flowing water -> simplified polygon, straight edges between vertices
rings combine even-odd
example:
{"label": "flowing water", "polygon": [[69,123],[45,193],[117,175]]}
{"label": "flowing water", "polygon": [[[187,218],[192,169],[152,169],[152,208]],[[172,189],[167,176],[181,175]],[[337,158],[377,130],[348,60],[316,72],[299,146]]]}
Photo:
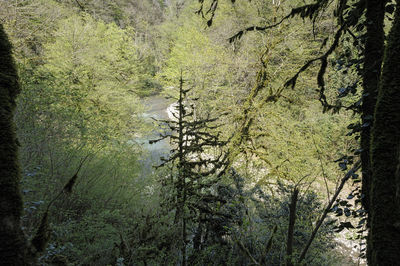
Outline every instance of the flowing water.
{"label": "flowing water", "polygon": [[142,145],[146,152],[141,161],[142,169],[142,176],[147,176],[153,172],[154,170],[153,166],[158,165],[161,163],[160,157],[167,157],[170,149],[169,140],[165,139],[155,143],[149,145],[149,140],[159,139],[160,132],[164,132],[165,128],[163,127],[161,122],[154,121],[154,119],[159,120],[168,120],[167,108],[171,105],[172,101],[165,98],[159,95],[155,95],[142,100],[146,110],[143,114],[143,116],[147,122],[155,124],[155,129],[148,135],[140,139],[136,140],[138,142]]}

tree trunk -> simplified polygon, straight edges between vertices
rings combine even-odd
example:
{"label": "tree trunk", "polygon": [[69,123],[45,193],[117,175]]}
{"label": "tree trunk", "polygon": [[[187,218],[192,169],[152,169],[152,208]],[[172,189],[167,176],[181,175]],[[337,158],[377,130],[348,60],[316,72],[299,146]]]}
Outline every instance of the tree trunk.
{"label": "tree trunk", "polygon": [[363,92],[364,96],[362,106],[362,121],[363,129],[361,133],[361,146],[362,150],[361,154],[362,168],[362,192],[365,196],[362,201],[363,207],[367,210],[369,210],[369,199],[368,192],[370,188],[371,171],[370,164],[370,137],[373,121],[373,117],[379,85],[384,48],[384,24],[385,6],[386,0],[367,0],[366,5],[366,29],[367,27],[366,40],[364,54]]}
{"label": "tree trunk", "polygon": [[289,219],[288,234],[287,238],[286,259],[286,266],[293,266],[293,261],[292,257],[293,249],[293,240],[295,224],[296,216],[296,210],[298,198],[299,191],[297,187],[293,190],[291,197],[291,202],[289,205]]}
{"label": "tree trunk", "polygon": [[19,188],[20,176],[20,171],[17,154],[18,152],[17,141],[13,119],[15,107],[15,99],[20,90],[18,82],[18,77],[11,52],[11,45],[6,35],[2,25],[0,23],[0,123],[0,265],[27,265],[27,245],[26,240],[20,226],[20,218],[22,210],[22,199]]}
{"label": "tree trunk", "polygon": [[369,212],[370,218],[370,229],[368,242],[367,257],[369,265],[398,265],[400,261],[400,206],[396,199],[396,191],[399,185],[396,175],[400,150],[400,57],[400,0],[397,0],[397,7],[393,24],[389,36],[385,56],[380,87],[377,100],[375,112],[375,122],[372,130],[371,143],[371,162],[372,176],[370,184],[370,208]]}

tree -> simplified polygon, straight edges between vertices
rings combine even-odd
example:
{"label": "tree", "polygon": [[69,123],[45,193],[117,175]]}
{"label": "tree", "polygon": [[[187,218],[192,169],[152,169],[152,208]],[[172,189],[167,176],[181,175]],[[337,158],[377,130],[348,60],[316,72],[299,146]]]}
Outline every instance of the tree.
{"label": "tree", "polygon": [[[137,89],[134,83],[138,77],[136,52],[130,30],[119,29],[116,25],[97,22],[87,14],[82,16],[72,16],[54,23],[59,29],[56,34],[42,42],[38,41],[38,46],[45,49],[46,55],[39,53],[34,56],[15,51],[16,65],[11,54],[11,47],[2,27],[1,56],[1,109],[1,139],[1,196],[2,207],[1,245],[0,264],[4,262],[8,265],[25,265],[39,253],[44,251],[48,240],[47,211],[42,219],[43,223],[30,243],[27,243],[19,222],[23,220],[24,234],[33,235],[41,215],[42,208],[37,208],[37,212],[32,213],[29,205],[35,201],[50,203],[64,181],[63,176],[74,163],[84,153],[89,153],[100,145],[109,147],[108,151],[96,158],[114,158],[106,165],[111,168],[114,160],[123,155],[127,160],[119,160],[117,166],[121,168],[121,174],[117,174],[117,169],[111,177],[123,176],[127,179],[135,175],[135,170],[122,174],[128,167],[120,167],[125,163],[133,164],[136,156],[131,145],[122,147],[118,141],[126,143],[128,134],[138,129],[138,124],[133,131],[130,122],[135,125],[138,120],[137,113],[139,105],[136,94],[130,89]],[[18,138],[22,144],[20,163],[16,154],[18,148],[13,120],[14,116],[18,127]],[[20,190],[21,182],[25,196],[26,204],[23,212]],[[94,167],[93,174],[98,182],[101,175],[95,172],[101,167]],[[15,109],[16,97],[22,87],[18,100],[18,107]],[[42,238],[40,228],[44,229],[46,238]],[[21,213],[31,219],[20,219]],[[22,181],[19,162],[24,173]],[[17,78],[17,65],[21,78]],[[43,22],[39,20],[34,20],[41,26]],[[30,194],[32,185],[36,192]],[[33,174],[38,168],[41,174]],[[16,37],[11,34],[10,38],[15,41]],[[117,116],[122,119],[116,121]],[[67,214],[61,211],[61,215]]]}
{"label": "tree", "polygon": [[54,41],[44,44],[45,53],[43,65],[35,75],[41,77],[37,82],[41,83],[41,88],[32,87],[29,91],[43,94],[40,98],[48,100],[48,117],[59,115],[64,118],[60,120],[75,120],[70,123],[77,126],[57,126],[66,130],[74,138],[93,138],[114,139],[132,132],[132,124],[138,124],[137,114],[140,107],[137,95],[141,88],[137,85],[140,74],[135,46],[132,38],[133,32],[130,28],[123,30],[112,23],[108,24],[94,19],[87,14],[74,15],[59,21]]}
{"label": "tree", "polygon": [[368,261],[370,265],[395,265],[399,263],[400,259],[400,173],[400,90],[400,71],[398,67],[400,60],[400,1],[397,0],[394,21],[388,37],[388,42],[386,47],[382,73],[379,83],[379,88],[374,115],[374,125],[372,129],[371,144],[371,166],[372,172],[368,194],[370,207],[369,209],[370,229],[368,240]]}
{"label": "tree", "polygon": [[66,160],[61,156],[55,155],[59,152],[73,149],[79,146],[95,150],[100,146],[112,149],[129,140],[133,134],[138,134],[143,128],[140,115],[142,108],[138,96],[143,88],[137,84],[143,73],[140,69],[136,47],[132,38],[132,29],[121,29],[112,23],[108,24],[94,19],[89,14],[79,14],[60,19],[55,24],[57,30],[40,45],[44,52],[33,59],[16,53],[23,90],[19,97],[16,118],[20,140],[22,144],[21,153],[21,161],[25,168],[29,166],[35,167],[45,161],[45,156],[50,155],[52,163]]}
{"label": "tree", "polygon": [[11,45],[3,28],[3,24],[0,24],[0,60],[2,63],[0,67],[0,134],[1,138],[0,147],[0,200],[1,204],[0,211],[0,254],[1,260],[0,264],[5,265],[27,265],[27,243],[21,228],[20,219],[22,211],[22,197],[20,193],[19,181],[21,177],[18,159],[18,145],[13,118],[16,104],[15,103],[16,98],[20,90],[17,72],[12,55],[11,49]]}
{"label": "tree", "polygon": [[[334,15],[337,19],[337,27],[331,43],[322,55],[309,61],[290,79],[286,82],[285,87],[295,87],[298,76],[316,62],[320,63],[317,79],[321,102],[325,110],[337,111],[344,107],[348,109],[361,114],[361,123],[354,132],[361,133],[361,149],[354,153],[353,157],[361,153],[363,206],[369,213],[368,217],[370,230],[368,238],[367,258],[370,265],[390,265],[398,263],[400,254],[399,218],[398,184],[399,172],[399,107],[400,103],[398,83],[399,71],[395,66],[399,63],[399,53],[395,47],[399,45],[400,28],[399,23],[399,0],[395,4],[390,1],[366,0],[351,1],[343,0],[337,1],[334,9]],[[362,44],[361,52],[362,56],[357,62],[362,86],[362,98],[354,104],[346,107],[339,104],[331,104],[326,95],[326,86],[325,75],[329,66],[328,59],[339,47],[345,36],[350,36],[354,41],[354,45]],[[229,40],[234,41],[241,38],[244,33],[252,31],[263,31],[274,28],[287,19],[297,16],[310,19],[314,25],[319,16],[330,9],[330,1],[324,0],[317,0],[312,3],[293,8],[290,13],[277,22],[269,25],[253,26],[240,31]],[[203,9],[207,1],[201,0],[199,13],[206,17],[208,26],[212,25],[214,16],[218,6],[218,0],[213,0],[203,13]],[[388,41],[385,46],[385,15],[389,16],[396,10]],[[383,62],[384,50],[386,55]],[[365,20],[361,18],[365,14]]]}
{"label": "tree", "polygon": [[[373,125],[373,118],[378,91],[384,50],[384,40],[385,36],[384,31],[384,27],[385,5],[387,1],[374,0],[366,1],[366,32],[364,56],[363,90],[364,96],[362,106],[362,125],[365,125],[361,133],[361,138],[360,145],[362,150],[361,154],[362,168],[362,191],[364,195],[368,195],[371,188],[371,178],[372,170],[370,164],[370,141],[371,129]],[[363,205],[366,210],[369,210],[369,197],[367,196],[363,198]]]}
{"label": "tree", "polygon": [[[190,236],[188,228],[193,227],[196,222],[196,215],[198,224],[195,238],[201,238],[202,232],[202,221],[209,211],[208,205],[212,202],[218,201],[211,191],[213,186],[218,182],[218,178],[225,172],[226,168],[227,155],[221,149],[227,142],[219,140],[219,132],[214,135],[209,131],[215,130],[219,127],[211,124],[218,120],[209,117],[202,119],[196,114],[195,103],[190,103],[187,94],[189,90],[183,90],[183,80],[181,75],[180,81],[179,92],[175,109],[172,113],[174,120],[167,120],[163,121],[172,132],[161,134],[160,139],[149,142],[154,143],[166,138],[170,138],[172,146],[171,154],[169,158],[162,158],[163,163],[158,167],[168,165],[172,168],[176,170],[162,180],[164,186],[169,186],[173,192],[167,190],[168,195],[164,195],[169,203],[167,207],[175,211],[174,223],[179,229],[179,245],[182,265],[187,265],[187,244],[190,240],[187,238]],[[196,250],[196,244],[199,240],[194,239],[194,245]]]}

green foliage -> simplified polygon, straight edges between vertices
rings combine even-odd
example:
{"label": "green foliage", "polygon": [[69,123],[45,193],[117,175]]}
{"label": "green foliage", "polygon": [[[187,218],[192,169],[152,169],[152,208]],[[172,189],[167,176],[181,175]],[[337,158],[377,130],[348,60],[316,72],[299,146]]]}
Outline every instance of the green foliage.
{"label": "green foliage", "polygon": [[[136,156],[121,148],[113,152],[109,151],[102,154],[93,154],[83,165],[78,177],[72,194],[68,196],[63,193],[50,209],[49,219],[51,236],[48,247],[41,258],[42,262],[50,264],[61,257],[69,262],[79,264],[85,261],[102,264],[112,263],[116,260],[114,247],[115,243],[119,243],[119,234],[124,235],[128,229],[133,227],[141,210],[156,205],[158,198],[155,192],[156,188],[151,185],[154,181],[149,177],[145,180],[139,178],[139,168]],[[60,155],[70,159],[63,163],[55,161],[57,168],[56,172],[52,176],[50,171],[51,167],[45,164],[29,172],[27,168],[23,180],[23,185],[25,197],[25,212],[24,221],[25,231],[31,234],[35,233],[35,224],[39,223],[41,212],[55,196],[56,192],[61,190],[81,161],[79,157],[84,151],[71,151],[69,155],[65,150],[63,154],[55,154],[55,159]]]}
{"label": "green foliage", "polygon": [[[195,87],[197,93],[205,96],[204,91],[216,95],[215,91],[219,89],[224,81],[224,76],[228,69],[228,61],[226,49],[220,44],[214,42],[207,36],[205,32],[201,30],[201,19],[194,17],[190,19],[171,33],[173,38],[168,57],[162,70],[158,75],[162,80],[168,94],[174,94],[173,87],[180,76],[182,71],[188,88]],[[212,96],[209,94],[205,100]]]}
{"label": "green foliage", "polygon": [[[340,154],[344,154],[354,145],[351,141],[339,139],[348,131],[345,128],[347,121],[346,117],[342,115],[335,115],[323,114],[316,116],[319,106],[315,103],[305,107],[301,104],[281,102],[263,108],[263,113],[258,114],[251,133],[253,138],[246,148],[251,158],[259,158],[252,162],[253,171],[256,173],[264,168],[270,169],[255,176],[260,184],[266,184],[276,178],[282,180],[287,180],[295,183],[307,176],[306,180],[311,181],[317,179],[317,183],[323,184],[323,178],[327,178],[331,183],[335,182],[340,172],[336,165],[328,162],[333,162]],[[327,150],[322,147],[333,147]]]}
{"label": "green foliage", "polygon": [[[53,1],[30,1],[24,6],[10,6],[17,13],[16,17],[7,17],[7,26],[17,46],[16,54],[22,90],[18,103],[16,118],[19,139],[22,147],[21,158],[23,169],[23,191],[25,200],[23,221],[25,233],[33,236],[36,232],[46,207],[77,171],[84,157],[90,156],[74,179],[75,184],[71,196],[59,194],[39,229],[47,234],[51,232],[48,247],[40,259],[42,263],[51,264],[61,261],[68,261],[78,264],[87,257],[87,263],[98,260],[100,264],[114,263],[115,259],[111,253],[115,243],[119,241],[118,234],[130,225],[134,215],[130,208],[135,206],[139,209],[151,205],[154,188],[150,176],[146,181],[139,179],[140,167],[138,161],[141,151],[130,139],[144,132],[140,114],[144,108],[140,105],[138,94],[146,90],[139,81],[146,75],[150,75],[141,63],[133,37],[135,32],[130,28],[122,29],[113,24],[96,20],[86,13],[77,14]],[[45,249],[41,233],[34,241],[40,249]],[[15,27],[24,23],[29,26],[24,30]],[[109,220],[116,216],[121,224]],[[47,27],[47,18],[53,22]],[[29,40],[29,33],[35,42]],[[89,222],[91,227],[85,227]],[[42,9],[39,4],[47,8]],[[21,20],[14,20],[18,16]]]}
{"label": "green foliage", "polygon": [[[53,233],[55,242],[51,244],[57,248],[66,247],[62,250],[62,254],[67,257],[70,263],[79,264],[106,264],[113,263],[115,259],[113,252],[114,245],[119,241],[119,233],[123,232],[125,227],[129,226],[129,218],[118,209],[114,210],[104,209],[100,211],[94,209],[94,211],[89,211],[80,220],[71,219],[54,227]],[[54,256],[47,254],[47,258],[43,257],[43,259],[51,260]]]}
{"label": "green foliage", "polygon": [[132,109],[139,105],[135,93],[137,89],[135,85],[138,74],[137,67],[137,61],[133,43],[129,36],[129,31],[119,29],[115,25],[98,22],[86,15],[82,17],[74,16],[59,22],[59,27],[55,35],[55,41],[44,45],[46,55],[44,64],[39,70],[38,76],[48,76],[44,84],[47,88],[50,99],[49,112],[54,113],[68,112],[65,116],[72,116],[82,135],[86,133],[97,138],[111,136],[118,137],[118,133],[131,132],[131,125],[139,122],[134,118],[139,109]]}
{"label": "green foliage", "polygon": [[[206,232],[200,250],[193,249],[191,256],[193,265],[202,265],[212,263],[220,265],[226,264],[245,265],[251,265],[254,261],[245,253],[244,248],[256,261],[271,265],[279,265],[284,263],[285,245],[288,226],[289,205],[290,199],[289,188],[281,184],[276,188],[275,195],[264,192],[257,187],[250,189],[244,188],[244,180],[233,171],[227,177],[228,183],[220,182],[217,192],[218,197],[223,198],[224,202],[215,203],[205,224]],[[313,228],[312,222],[316,217],[316,210],[320,210],[321,204],[314,193],[304,193],[298,202],[297,219],[294,235],[294,257],[298,256]],[[333,235],[329,225],[325,224],[314,243],[307,259],[307,264],[318,265],[330,265],[340,258],[329,252],[335,246],[332,241]]]}
{"label": "green foliage", "polygon": [[[235,33],[254,25],[266,26],[290,13],[291,7],[302,1],[270,1],[264,0],[242,1],[219,1],[218,10],[213,16],[212,27],[205,27],[211,13],[205,14],[206,20],[192,13],[199,8],[198,1],[143,1],[109,0],[71,1],[31,0],[27,1],[4,1],[0,3],[0,16],[15,45],[15,56],[23,89],[18,102],[16,118],[21,149],[21,161],[23,168],[23,191],[25,199],[24,231],[34,236],[47,205],[73,176],[74,188],[68,197],[62,193],[50,208],[48,219],[51,236],[49,244],[39,261],[46,265],[59,263],[109,265],[157,265],[176,264],[182,255],[181,234],[176,222],[176,209],[164,201],[166,197],[177,206],[180,196],[177,187],[183,182],[188,194],[182,217],[187,221],[185,250],[189,264],[249,265],[253,259],[279,265],[284,261],[290,185],[303,181],[316,193],[304,192],[299,202],[293,259],[297,257],[311,232],[316,210],[321,210],[320,196],[329,194],[340,173],[333,161],[355,147],[355,142],[341,138],[349,121],[359,119],[343,113],[333,115],[321,113],[312,66],[298,78],[296,89],[283,91],[282,84],[310,59],[321,55],[320,42],[334,32],[333,18],[325,15],[314,28],[297,18],[281,23],[273,30],[262,33],[250,29],[232,44],[228,41]],[[218,179],[214,175],[199,177],[207,160],[193,161],[194,153],[213,153],[212,149],[198,147],[185,159],[189,169],[183,171],[158,170],[154,177],[143,151],[137,144],[150,137],[149,124],[144,119],[145,97],[160,92],[176,98],[178,94],[174,87],[182,73],[195,99],[196,117],[218,117],[222,125],[220,136],[225,140],[235,134],[242,142],[232,142],[232,166],[238,170]],[[326,88],[325,95],[334,98],[339,94],[338,104],[349,105],[359,94],[350,85],[357,83],[356,69],[348,70],[349,58],[340,54],[355,53],[351,40],[342,43],[343,51],[331,55],[332,61],[326,75],[333,83]],[[331,227],[325,226],[314,243],[305,261],[311,265],[333,264]],[[297,14],[313,18],[319,7],[310,6]],[[202,137],[214,134],[218,129],[211,127],[198,132]],[[166,154],[165,146],[160,145],[159,154]],[[191,123],[187,123],[192,129],[204,124]],[[259,79],[257,73],[266,74],[261,84]],[[85,157],[81,171],[74,176]],[[160,186],[159,179],[170,185]],[[215,1],[204,1],[204,7]]]}

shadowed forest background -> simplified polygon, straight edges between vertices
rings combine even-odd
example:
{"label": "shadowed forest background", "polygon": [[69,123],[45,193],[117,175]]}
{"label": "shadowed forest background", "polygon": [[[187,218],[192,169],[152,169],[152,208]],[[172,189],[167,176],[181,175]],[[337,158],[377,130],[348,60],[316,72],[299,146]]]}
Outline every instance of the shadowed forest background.
{"label": "shadowed forest background", "polygon": [[1,118],[1,213],[0,265],[366,265],[400,265],[400,72],[400,21],[399,1],[359,0],[318,1],[288,0],[140,0],[65,0],[0,0],[1,48]]}

